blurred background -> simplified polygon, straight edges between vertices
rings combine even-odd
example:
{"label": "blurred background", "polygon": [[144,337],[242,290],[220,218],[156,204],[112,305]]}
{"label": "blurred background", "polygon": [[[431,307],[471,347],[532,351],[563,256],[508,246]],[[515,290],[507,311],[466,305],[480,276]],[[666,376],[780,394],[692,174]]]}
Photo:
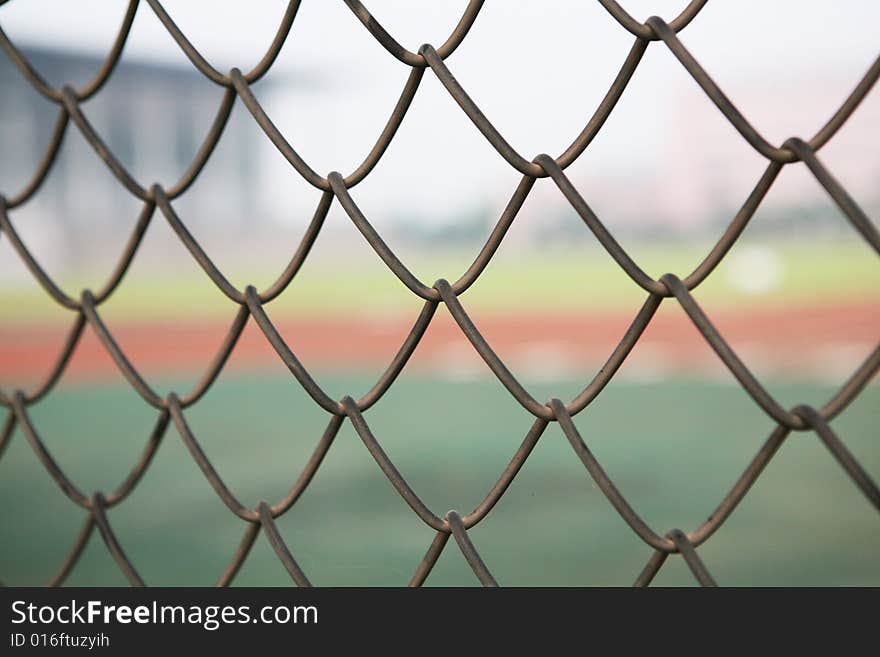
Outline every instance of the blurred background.
{"label": "blurred background", "polygon": [[[875,348],[880,330],[878,260],[802,163],[785,166],[739,242],[694,295],[732,346],[781,404],[824,404]],[[649,275],[687,275],[706,255],[763,173],[766,163],[736,132],[662,43],[653,43],[604,128],[566,173],[602,221]],[[652,527],[693,529],[711,513],[775,426],[728,373],[675,301],[666,301],[612,383],[575,422],[610,476]],[[574,397],[603,365],[644,301],[644,293],[616,266],[550,180],[539,180],[486,272],[461,299],[480,331],[536,399]],[[560,154],[594,114],[634,41],[596,1],[489,2],[447,65],[488,118],[522,155]],[[878,55],[876,2],[709,2],[681,40],[754,126],[772,143],[813,135],[837,109]],[[351,195],[388,244],[422,281],[458,278],[476,256],[520,180],[429,71],[382,162]],[[489,490],[530,427],[530,416],[504,391],[442,306],[405,371],[366,419],[395,464],[434,511],[471,510]],[[791,437],[732,517],[699,552],[720,583],[734,585],[879,585],[880,525],[870,505],[812,433]],[[362,161],[384,126],[410,71],[382,48],[342,2],[304,1],[275,66],[252,89],[270,118],[315,171],[349,173]],[[596,488],[556,426],[550,427],[503,500],[470,535],[501,584],[630,584],[650,554]],[[422,306],[374,253],[337,203],[301,272],[267,311],[297,356],[332,397],[365,393],[397,351]],[[321,196],[280,156],[240,101],[205,171],[173,206],[233,285],[266,287],[284,270]],[[296,559],[316,585],[405,584],[433,536],[403,503],[346,422],[309,491],[278,523]],[[244,504],[279,500],[295,480],[322,432],[327,418],[293,379],[252,321],[218,381],[186,418],[217,469]],[[120,64],[103,90],[82,106],[91,124],[141,185],[174,183],[191,162],[218,108],[223,91],[196,71],[145,3],[138,12]],[[100,311],[123,350],[156,390],[186,392],[208,366],[235,313],[157,212],[126,278]],[[244,526],[221,504],[171,426],[151,468],[130,498],[108,514],[121,542],[146,582],[160,585],[212,583],[234,551]],[[51,173],[34,199],[8,213],[23,241],[68,295],[102,287],[137,220],[141,203],[124,190],[72,124]],[[42,437],[70,478],[86,491],[114,489],[138,456],[155,419],[88,328],[56,390],[29,410]],[[0,460],[0,577],[8,585],[39,585],[58,568],[84,519],[44,471],[18,430]],[[0,6],[1,28],[50,84],[80,87],[92,78],[117,34],[126,2],[33,0]],[[5,237],[0,237],[0,388],[27,389],[47,375],[74,316],[43,293]],[[251,69],[272,40],[287,3],[166,2],[162,4],[188,38],[218,70]],[[47,145],[58,110],[35,92],[7,57],[0,57],[0,193],[11,198],[30,180]],[[880,95],[874,90],[819,156],[872,219],[880,216]],[[407,48],[443,43],[467,4],[371,0],[369,10]],[[869,474],[879,477],[878,387],[872,383],[832,425]],[[94,536],[69,584],[112,585],[125,582],[100,540]],[[262,536],[235,583],[286,584],[286,575]],[[458,585],[477,581],[451,543],[427,584]],[[655,13],[671,21],[685,2],[632,0],[624,5],[640,21]],[[674,585],[693,582],[682,561],[674,558],[654,581]]]}

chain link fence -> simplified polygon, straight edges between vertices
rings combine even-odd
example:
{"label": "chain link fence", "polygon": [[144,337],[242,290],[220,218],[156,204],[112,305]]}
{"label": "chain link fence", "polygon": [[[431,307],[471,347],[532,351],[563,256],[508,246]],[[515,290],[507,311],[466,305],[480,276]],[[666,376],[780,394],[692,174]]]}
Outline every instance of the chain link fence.
{"label": "chain link fence", "polygon": [[[635,39],[615,79],[590,120],[566,150],[555,158],[544,153],[527,160],[507,142],[457,81],[445,62],[464,40],[483,6],[483,0],[471,0],[450,36],[438,48],[426,43],[414,53],[397,42],[358,0],[344,1],[381,47],[411,72],[377,141],[358,168],[346,175],[333,171],[324,177],[311,168],[273,123],[251,89],[269,71],[290,31],[301,2],[292,0],[265,55],[251,71],[219,72],[197,51],[157,0],[144,0],[195,68],[225,91],[214,120],[192,163],[177,183],[167,188],[134,179],[86,118],[85,103],[101,91],[119,61],[140,2],[131,0],[113,45],[94,78],[80,89],[50,86],[0,28],[0,46],[41,97],[58,107],[58,116],[42,162],[22,191],[0,194],[0,230],[49,297],[73,315],[68,335],[45,381],[30,390],[0,390],[0,404],[8,411],[0,432],[0,456],[18,427],[51,477],[73,504],[87,511],[85,523],[50,585],[60,585],[74,568],[95,528],[131,585],[145,584],[108,522],[106,510],[124,502],[144,475],[171,424],[222,501],[244,526],[243,535],[217,585],[231,584],[261,530],[295,583],[311,584],[274,523],[307,490],[343,423],[349,421],[383,473],[412,511],[436,533],[409,584],[423,585],[451,536],[483,586],[496,586],[496,579],[467,533],[486,517],[504,494],[551,422],[558,422],[574,452],[616,511],[653,552],[634,584],[649,585],[670,554],[681,555],[701,585],[716,584],[696,549],[717,531],[749,491],[791,432],[813,432],[872,504],[880,511],[880,489],[828,424],[852,402],[880,367],[880,346],[874,349],[833,397],[820,409],[801,404],[787,410],[774,399],[720,334],[692,296],[737,241],[784,166],[803,161],[852,226],[876,252],[880,253],[880,236],[876,227],[816,155],[834,136],[880,77],[879,57],[826,124],[808,140],[793,137],[777,147],[765,140],[716,84],[677,37],[699,13],[708,0],[694,0],[671,22],[655,16],[640,24],[614,0],[598,0],[611,17]],[[667,47],[741,136],[767,160],[766,170],[705,259],[683,280],[670,273],[653,280],[621,247],[564,172],[586,150],[615,107],[648,47]],[[708,519],[690,532],[675,528],[663,532],[649,526],[616,487],[581,436],[574,420],[605,389],[663,302],[678,304],[740,385],[777,426]],[[576,397],[567,402],[554,398],[541,404],[512,374],[474,324],[459,299],[489,264],[538,178],[549,177],[616,263],[645,292],[645,301],[602,368]],[[349,191],[370,174],[393,139],[426,73],[434,74],[493,149],[523,176],[476,259],[459,279],[428,284],[418,279],[386,244]],[[519,448],[481,503],[467,514],[453,510],[441,515],[428,507],[389,458],[366,420],[366,411],[381,400],[412,356],[440,304],[445,304],[464,335],[515,400],[535,418]],[[266,310],[270,303],[285,291],[306,259],[333,203],[337,202],[388,268],[424,305],[397,354],[371,389],[359,398],[333,399],[323,391],[280,335]],[[201,247],[172,204],[190,188],[210,158],[239,99],[269,139],[300,176],[322,193],[310,224],[287,267],[265,290],[235,288]],[[247,509],[219,476],[187,422],[186,409],[197,403],[218,377],[250,317],[255,322],[292,375],[328,417],[326,429],[297,480],[284,499]],[[166,221],[201,268],[236,309],[224,341],[207,370],[191,390],[161,397],[137,371],[102,319],[99,307],[113,294],[139,250],[145,231],[158,214]],[[71,297],[48,274],[16,232],[8,212],[36,196],[55,161],[71,121],[123,187],[144,204],[140,216],[111,276],[99,291],[85,290]],[[28,408],[50,394],[67,365],[87,325],[91,327],[133,389],[158,415],[140,457],[119,487],[111,492],[81,490],[54,461],[30,415]]]}

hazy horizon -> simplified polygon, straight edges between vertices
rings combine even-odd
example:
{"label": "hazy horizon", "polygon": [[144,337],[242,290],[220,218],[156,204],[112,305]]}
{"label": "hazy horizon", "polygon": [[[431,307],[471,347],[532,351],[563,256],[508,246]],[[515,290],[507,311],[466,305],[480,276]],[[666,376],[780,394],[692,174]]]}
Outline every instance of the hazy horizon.
{"label": "hazy horizon", "polygon": [[[563,151],[593,113],[634,41],[597,2],[487,3],[463,44],[447,61],[451,71],[508,141],[525,157]],[[709,3],[680,38],[754,125],[776,144],[793,135],[810,137],[836,109],[878,54],[873,28],[880,16],[880,5],[853,1],[836,3],[774,2]],[[285,46],[268,76],[275,86],[255,84],[254,91],[282,132],[317,172],[351,171],[372,146],[398,96],[409,70],[381,47],[342,2],[303,2]],[[631,195],[642,205],[668,188],[667,171],[690,159],[699,174],[705,161],[730,158],[752,182],[759,178],[765,161],[742,140],[661,42],[650,46],[626,91],[602,131],[568,173],[600,207]],[[520,178],[470,123],[433,74],[428,72],[395,140],[369,180],[351,192],[378,225],[393,221],[453,222],[476,207],[499,213]],[[198,49],[221,71],[235,64],[245,70],[258,60],[271,40],[287,3],[242,6],[232,2],[213,2],[209,13],[203,5],[171,1],[162,4]],[[39,0],[27,3],[11,2],[0,8],[0,24],[13,42],[101,55],[110,47],[126,4],[108,12],[104,3],[86,2],[75,5]],[[397,40],[414,50],[423,42],[442,43],[460,16],[466,2],[417,3],[372,1],[366,6]],[[874,203],[875,186],[858,178],[858,171],[880,172],[880,149],[865,149],[858,169],[851,166],[851,152],[871,139],[871,117],[880,114],[880,97],[872,92],[839,135],[822,152],[823,160],[862,203]],[[298,224],[308,220],[318,193],[295,174],[254,124],[248,130],[267,152],[261,192]],[[146,4],[139,8],[122,60],[144,60],[193,68]],[[625,4],[641,20],[654,13],[672,19],[686,3],[644,0]],[[818,185],[788,182],[797,166],[787,169],[768,198],[769,204],[791,184],[796,196],[825,197]],[[720,178],[725,206],[745,198],[751,183]],[[547,183],[534,190],[543,208],[564,209],[564,199]],[[217,157],[236,157],[221,141]],[[624,182],[625,195],[609,186],[616,178]],[[136,176],[156,179],[155,173],[133,169]],[[100,94],[84,106],[86,111],[102,102]],[[251,118],[239,101],[234,111]],[[670,199],[672,210],[688,200]],[[797,30],[787,28],[796,12]],[[701,127],[691,138],[690,125]]]}

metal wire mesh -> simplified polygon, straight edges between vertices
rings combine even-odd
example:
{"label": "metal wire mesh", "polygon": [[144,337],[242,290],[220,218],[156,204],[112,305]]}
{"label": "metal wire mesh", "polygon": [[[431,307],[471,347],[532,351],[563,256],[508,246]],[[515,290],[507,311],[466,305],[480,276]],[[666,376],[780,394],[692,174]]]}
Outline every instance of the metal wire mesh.
{"label": "metal wire mesh", "polygon": [[[575,453],[617,512],[654,552],[634,584],[648,585],[670,554],[680,554],[702,586],[716,583],[696,551],[730,516],[791,432],[813,431],[872,504],[880,511],[880,490],[828,424],[852,402],[880,367],[880,344],[819,410],[802,404],[786,410],[772,397],[718,332],[691,294],[712,272],[740,236],[785,164],[803,161],[852,226],[880,254],[880,233],[871,221],[816,155],[843,125],[880,76],[879,57],[827,123],[807,141],[793,136],[780,146],[770,145],[736,108],[676,36],[699,14],[708,0],[694,0],[670,23],[654,16],[641,25],[614,0],[598,1],[635,40],[611,87],[580,134],[558,158],[541,154],[528,161],[505,140],[456,80],[444,61],[462,43],[482,8],[483,0],[471,0],[452,33],[440,47],[425,44],[415,53],[400,45],[358,0],[344,1],[378,43],[411,71],[390,118],[362,164],[346,176],[334,171],[323,177],[312,169],[273,123],[250,89],[270,68],[291,30],[300,2],[292,0],[265,55],[251,71],[220,73],[197,51],[157,0],[145,0],[195,68],[225,91],[215,118],[191,165],[176,184],[166,188],[137,181],[109,149],[83,112],[83,104],[102,89],[119,61],[140,1],[131,0],[114,43],[94,78],[81,89],[48,85],[0,28],[0,46],[37,93],[58,107],[58,117],[45,154],[31,180],[17,193],[0,195],[0,229],[47,294],[74,315],[69,334],[47,378],[32,390],[0,391],[0,405],[10,410],[0,433],[0,456],[18,426],[51,477],[71,501],[88,512],[83,527],[50,585],[61,585],[76,564],[95,527],[130,583],[145,584],[114,534],[105,510],[124,502],[147,470],[171,423],[220,499],[245,524],[244,535],[217,585],[230,584],[262,529],[279,559],[297,585],[310,584],[274,521],[290,509],[310,485],[342,424],[348,420],[388,480],[415,514],[437,533],[409,582],[413,587],[423,584],[452,536],[482,585],[493,586],[497,583],[467,532],[485,518],[504,494],[550,423],[558,422]],[[741,136],[768,161],[767,168],[706,258],[683,280],[670,273],[653,280],[621,247],[564,172],[585,151],[611,113],[650,44],[662,41]],[[578,431],[573,418],[588,407],[611,380],[665,299],[674,298],[749,396],[777,426],[708,519],[692,531],[657,532],[643,520],[609,478]],[[495,253],[537,179],[549,176],[589,229],[627,275],[646,292],[645,301],[601,370],[568,404],[555,398],[541,404],[510,372],[469,317],[459,298],[477,280]],[[370,175],[391,141],[429,69],[495,150],[523,176],[477,258],[457,280],[424,284],[401,262],[359,208],[349,190]],[[480,504],[467,515],[452,511],[440,516],[425,504],[386,454],[363,414],[387,392],[414,352],[441,302],[446,305],[458,326],[497,378],[535,420],[516,453]],[[317,384],[273,325],[265,307],[286,289],[306,259],[333,202],[337,202],[385,264],[424,305],[401,347],[378,381],[362,397],[333,399]],[[193,185],[216,146],[238,98],[278,150],[306,181],[323,192],[310,225],[286,268],[266,290],[233,287],[191,234],[171,203]],[[329,416],[327,427],[291,490],[279,501],[246,508],[219,476],[187,423],[185,410],[199,401],[219,375],[249,318],[253,319],[295,379]],[[133,366],[102,319],[98,308],[114,293],[132,261],[157,208],[213,283],[237,308],[223,343],[206,372],[188,393],[159,396]],[[16,232],[7,211],[27,203],[40,189],[54,163],[71,120],[121,185],[144,203],[138,222],[109,279],[99,291],[83,290],[78,298],[70,296],[53,281]],[[139,460],[118,488],[109,493],[81,491],[53,459],[27,409],[50,393],[67,365],[86,325],[92,328],[128,382],[158,415]]]}

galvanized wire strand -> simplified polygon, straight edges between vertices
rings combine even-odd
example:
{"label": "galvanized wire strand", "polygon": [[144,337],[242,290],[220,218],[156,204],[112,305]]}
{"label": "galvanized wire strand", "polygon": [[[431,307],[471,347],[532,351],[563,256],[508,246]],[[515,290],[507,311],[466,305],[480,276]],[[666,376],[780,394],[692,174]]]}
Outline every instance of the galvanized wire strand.
{"label": "galvanized wire strand", "polygon": [[470,538],[464,525],[462,519],[456,511],[452,510],[446,514],[446,519],[454,538],[466,560],[483,586],[488,587],[497,587],[498,583],[493,576],[482,559]]}
{"label": "galvanized wire strand", "polygon": [[310,582],[297,563],[279,532],[273,520],[271,511],[265,502],[261,502],[258,507],[260,521],[264,531],[273,549],[281,562],[291,577],[298,586],[305,587],[311,586]]}
{"label": "galvanized wire strand", "polygon": [[668,535],[670,539],[674,542],[679,552],[701,586],[706,587],[713,587],[717,586],[714,579],[709,572],[686,535],[680,529],[673,529]]}
{"label": "galvanized wire strand", "polygon": [[[71,90],[73,97],[79,101],[86,101],[99,91],[110,77],[120,59],[134,20],[140,0],[130,0],[120,28],[114,42],[96,74],[80,91]],[[0,46],[6,53],[11,62],[15,65],[35,90],[49,100],[58,104],[63,104],[63,92],[52,88],[31,65],[0,27]]]}
{"label": "galvanized wire strand", "polygon": [[[201,54],[192,44],[177,26],[158,0],[145,0],[173,39],[200,73],[217,84],[223,86],[231,87],[231,80],[216,70]],[[291,28],[300,4],[300,0],[290,0],[272,42],[263,57],[245,77],[248,82],[254,82],[261,78],[269,69],[274,62],[285,42]]]}
{"label": "galvanized wire strand", "polygon": [[[615,0],[598,0],[604,9],[624,28],[638,38],[648,40],[654,40],[659,38],[648,25],[642,24],[635,19]],[[686,27],[700,12],[709,0],[691,0],[676,18],[670,22],[670,27],[673,32],[678,32]]]}
{"label": "galvanized wire strand", "polygon": [[54,576],[48,582],[46,587],[56,587],[62,585],[77,562],[81,554],[88,542],[93,532],[95,525],[94,515],[90,512],[86,517],[85,521],[74,543],[71,547],[64,561]]}
{"label": "galvanized wire strand", "polygon": [[239,545],[235,553],[224,571],[219,578],[216,585],[219,587],[225,587],[230,585],[239,571],[251,549],[261,529],[261,525],[257,523],[251,523],[247,525]]}
{"label": "galvanized wire strand", "polygon": [[442,553],[450,536],[450,532],[438,531],[435,536],[425,555],[413,575],[408,585],[411,587],[418,587],[422,586]]}
{"label": "galvanized wire strand", "polygon": [[794,409],[795,413],[803,418],[813,429],[839,463],[864,494],[871,504],[880,511],[880,489],[831,428],[821,414],[811,407],[805,405],[801,405]]}
{"label": "galvanized wire strand", "polygon": [[7,410],[5,419],[2,426],[0,429],[0,458],[2,458],[6,448],[9,444],[16,425],[16,417],[14,412],[8,411]]}
{"label": "galvanized wire strand", "polygon": [[[244,532],[217,584],[230,585],[244,564],[259,533],[264,531],[276,556],[297,585],[310,585],[275,522],[299,501],[317,475],[344,423],[348,421],[402,501],[431,529],[432,539],[408,584],[424,585],[451,536],[482,585],[497,584],[468,532],[490,514],[511,485],[551,422],[555,422],[606,499],[640,539],[655,551],[634,584],[649,585],[670,554],[680,555],[701,585],[716,583],[696,550],[725,523],[793,431],[814,433],[870,503],[880,511],[880,491],[871,475],[829,425],[857,396],[880,369],[879,344],[821,408],[800,404],[786,410],[759,381],[698,304],[694,293],[736,245],[785,165],[801,160],[847,221],[874,251],[880,253],[878,227],[817,155],[849,119],[880,78],[879,56],[828,120],[810,139],[790,138],[778,147],[768,142],[729,99],[678,36],[697,16],[708,1],[693,0],[669,23],[655,16],[641,24],[614,0],[598,0],[611,18],[636,38],[603,99],[566,149],[556,159],[544,153],[527,160],[495,127],[455,77],[447,61],[465,39],[482,10],[483,0],[471,0],[441,46],[423,45],[415,52],[406,48],[357,0],[343,0],[377,44],[410,70],[384,126],[359,165],[346,176],[334,171],[323,177],[306,162],[273,121],[251,87],[268,73],[292,33],[300,1],[289,2],[263,56],[246,74],[234,66],[224,75],[201,54],[157,0],[146,0],[149,7],[198,73],[225,89],[195,157],[172,185],[138,181],[89,121],[83,105],[103,89],[121,59],[140,2],[130,0],[112,44],[97,71],[83,87],[51,86],[0,27],[0,48],[31,87],[59,110],[41,158],[23,188],[12,194],[0,189],[0,230],[49,299],[74,315],[54,362],[40,383],[27,392],[14,385],[0,392],[5,417],[0,428],[0,458],[19,429],[43,467],[73,504],[87,510],[84,523],[49,585],[61,585],[75,567],[95,528],[130,584],[144,583],[111,527],[105,510],[125,502],[150,466],[171,423],[221,502],[245,524]],[[579,190],[564,170],[586,153],[621,98],[652,41],[668,49],[742,138],[769,161],[737,213],[696,268],[682,277],[671,272],[655,280],[642,269],[588,204],[589,190]],[[662,305],[674,299],[735,379],[774,424],[770,434],[708,518],[689,533],[676,529],[662,535],[648,526],[599,462],[575,425],[574,417],[587,409],[612,380]],[[481,333],[459,298],[476,283],[492,260],[538,179],[548,176],[596,240],[646,297],[604,364],[571,401],[539,402],[519,381]],[[429,70],[490,145],[522,177],[472,263],[457,279],[439,278],[432,286],[418,279],[391,248],[349,191],[374,171],[400,128]],[[494,484],[467,516],[452,510],[441,517],[427,506],[389,457],[364,414],[382,400],[421,343],[441,304],[445,305],[461,331],[508,393],[532,416],[530,427]],[[322,232],[328,212],[336,201],[376,254],[423,306],[398,350],[370,388],[358,398],[348,394],[336,401],[323,390],[270,318],[266,307],[290,287]],[[284,269],[266,289],[234,286],[191,233],[172,203],[194,186],[222,137],[235,103],[240,100],[271,143],[305,182],[322,191],[311,219]],[[278,501],[247,508],[221,478],[185,417],[186,409],[200,402],[220,375],[250,318],[313,402],[329,415],[321,437],[296,436],[315,442],[308,460],[291,468],[291,487]],[[158,209],[193,259],[236,309],[221,343],[188,393],[160,395],[142,376],[102,318],[98,307],[117,292]],[[38,195],[54,166],[71,122],[124,189],[143,202],[142,209],[111,273],[101,286],[71,296],[47,272],[18,233],[11,215]],[[107,495],[81,491],[52,456],[28,409],[53,393],[88,326],[130,385],[158,413],[139,457],[120,484]]]}
{"label": "galvanized wire strand", "polygon": [[[60,378],[68,361],[72,356],[85,324],[85,318],[82,313],[78,313],[69,331],[59,356],[55,359],[53,368],[43,381],[32,390],[24,395],[25,405],[33,404],[50,392]],[[11,402],[0,388],[0,406],[11,406]]]}
{"label": "galvanized wire strand", "polygon": [[17,392],[13,399],[13,410],[15,414],[17,423],[21,428],[25,436],[45,468],[62,491],[73,503],[84,508],[89,508],[91,500],[71,482],[58,465],[39,438],[24,405],[22,392]]}
{"label": "galvanized wire strand", "polygon": [[91,504],[92,513],[100,534],[108,550],[125,576],[133,587],[144,587],[145,583],[129,559],[113,531],[105,512],[105,503],[101,493],[97,492],[93,495]]}
{"label": "galvanized wire strand", "polygon": [[[377,41],[390,53],[401,62],[413,67],[424,67],[428,64],[423,57],[421,52],[415,53],[409,51],[401,45],[388,33],[359,0],[343,0]],[[471,28],[479,13],[485,0],[470,0],[462,16],[453,31],[437,52],[440,58],[444,59],[453,53],[462,42]]]}
{"label": "galvanized wire strand", "polygon": [[63,108],[59,113],[51,135],[46,148],[37,169],[23,189],[18,193],[9,198],[5,203],[7,208],[14,208],[27,202],[40,187],[57,159],[57,154],[63,140],[69,121],[69,115]]}
{"label": "galvanized wire strand", "polygon": [[[14,398],[13,415],[26,437],[31,447],[48,472],[56,482],[61,490],[76,504],[84,508],[90,508],[91,500],[77,488],[56,463],[32,421],[23,400],[23,396],[19,391]],[[109,508],[123,501],[135,487],[147,469],[163,438],[168,424],[169,416],[168,411],[161,411],[139,458],[121,484],[104,499],[104,505]]]}

